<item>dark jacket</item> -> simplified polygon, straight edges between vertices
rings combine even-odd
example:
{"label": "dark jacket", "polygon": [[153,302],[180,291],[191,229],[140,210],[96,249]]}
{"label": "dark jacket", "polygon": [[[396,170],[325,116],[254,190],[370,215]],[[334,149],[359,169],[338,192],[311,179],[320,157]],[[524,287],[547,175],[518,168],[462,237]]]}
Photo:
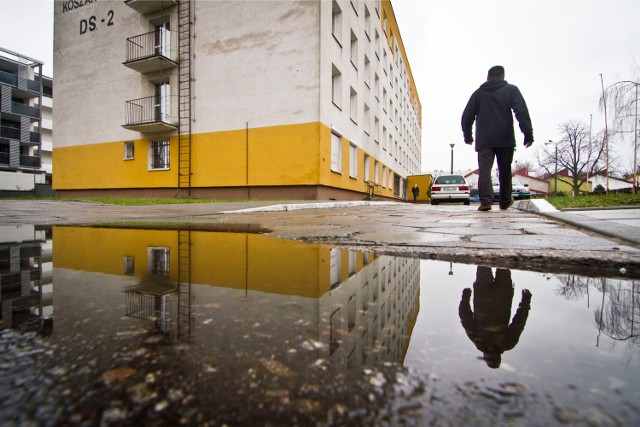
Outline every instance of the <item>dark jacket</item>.
{"label": "dark jacket", "polygon": [[533,142],[533,131],[530,116],[525,101],[518,88],[501,79],[491,79],[482,84],[471,96],[463,113],[461,122],[465,143],[473,143],[472,129],[474,121],[476,122],[475,139],[475,150],[479,151],[484,148],[505,147],[516,147],[513,123],[513,111],[519,124],[520,129],[524,136],[524,143]]}

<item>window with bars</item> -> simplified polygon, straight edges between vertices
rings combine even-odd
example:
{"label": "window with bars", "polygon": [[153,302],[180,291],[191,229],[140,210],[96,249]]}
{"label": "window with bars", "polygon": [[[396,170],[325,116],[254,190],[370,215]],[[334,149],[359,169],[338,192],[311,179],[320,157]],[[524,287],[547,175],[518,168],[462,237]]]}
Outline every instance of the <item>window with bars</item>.
{"label": "window with bars", "polygon": [[169,169],[170,163],[170,149],[169,140],[161,140],[157,141],[150,141],[149,152],[149,170],[165,170]]}

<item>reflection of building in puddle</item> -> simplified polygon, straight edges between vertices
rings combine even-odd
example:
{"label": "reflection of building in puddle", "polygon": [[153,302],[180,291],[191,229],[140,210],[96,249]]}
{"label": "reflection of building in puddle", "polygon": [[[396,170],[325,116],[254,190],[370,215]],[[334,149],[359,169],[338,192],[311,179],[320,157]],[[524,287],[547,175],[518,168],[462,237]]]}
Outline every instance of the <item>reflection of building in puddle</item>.
{"label": "reflection of building in puddle", "polygon": [[50,228],[23,225],[19,226],[0,226],[0,276],[1,328],[37,331],[46,335],[51,332],[53,306],[52,295],[53,288],[52,281],[52,258],[51,241],[49,236]]}
{"label": "reflection of building in puddle", "polygon": [[[249,351],[246,340],[265,341],[255,346],[272,349],[271,356],[295,345],[313,349],[314,356],[353,366],[382,361],[403,361],[419,306],[419,260],[382,257],[332,248],[328,246],[275,239],[256,234],[233,233],[192,230],[188,232],[163,229],[90,228],[86,227],[54,227],[55,275],[64,278],[66,296],[77,300],[77,293],[88,285],[105,306],[116,304],[117,289],[126,291],[125,313],[130,317],[154,320],[162,331],[180,324],[180,307],[184,301],[192,308],[194,299],[197,303],[196,341],[223,347],[230,351],[237,345],[243,344],[234,354]],[[70,308],[57,310],[76,316]],[[119,283],[120,288],[109,285]]]}

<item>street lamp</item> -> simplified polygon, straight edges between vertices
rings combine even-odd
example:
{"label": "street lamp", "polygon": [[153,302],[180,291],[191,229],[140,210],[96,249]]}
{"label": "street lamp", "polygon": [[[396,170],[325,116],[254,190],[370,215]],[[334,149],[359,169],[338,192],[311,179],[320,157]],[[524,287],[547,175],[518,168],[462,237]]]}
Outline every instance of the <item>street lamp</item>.
{"label": "street lamp", "polygon": [[451,172],[449,173],[453,174],[453,149],[455,145],[456,144],[452,143],[450,144],[451,150]]}
{"label": "street lamp", "polygon": [[555,148],[555,161],[554,188],[554,192],[557,197],[557,184],[558,164],[558,152],[557,143],[551,140],[549,140],[549,142],[544,144],[546,145],[550,144],[554,144]]}

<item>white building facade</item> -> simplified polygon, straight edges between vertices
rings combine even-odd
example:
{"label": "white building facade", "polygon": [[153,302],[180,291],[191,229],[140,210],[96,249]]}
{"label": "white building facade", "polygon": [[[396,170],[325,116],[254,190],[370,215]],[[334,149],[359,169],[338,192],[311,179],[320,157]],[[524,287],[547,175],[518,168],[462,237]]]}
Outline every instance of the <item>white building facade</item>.
{"label": "white building facade", "polygon": [[86,1],[76,8],[63,1],[55,2],[54,43],[56,86],[56,139],[52,154],[57,173],[53,188],[61,194],[180,195],[202,197],[258,198],[271,197],[314,199],[361,199],[374,187],[378,196],[402,199],[407,175],[419,174],[421,153],[421,106],[390,1],[383,0],[245,1],[134,0],[108,1]]}

